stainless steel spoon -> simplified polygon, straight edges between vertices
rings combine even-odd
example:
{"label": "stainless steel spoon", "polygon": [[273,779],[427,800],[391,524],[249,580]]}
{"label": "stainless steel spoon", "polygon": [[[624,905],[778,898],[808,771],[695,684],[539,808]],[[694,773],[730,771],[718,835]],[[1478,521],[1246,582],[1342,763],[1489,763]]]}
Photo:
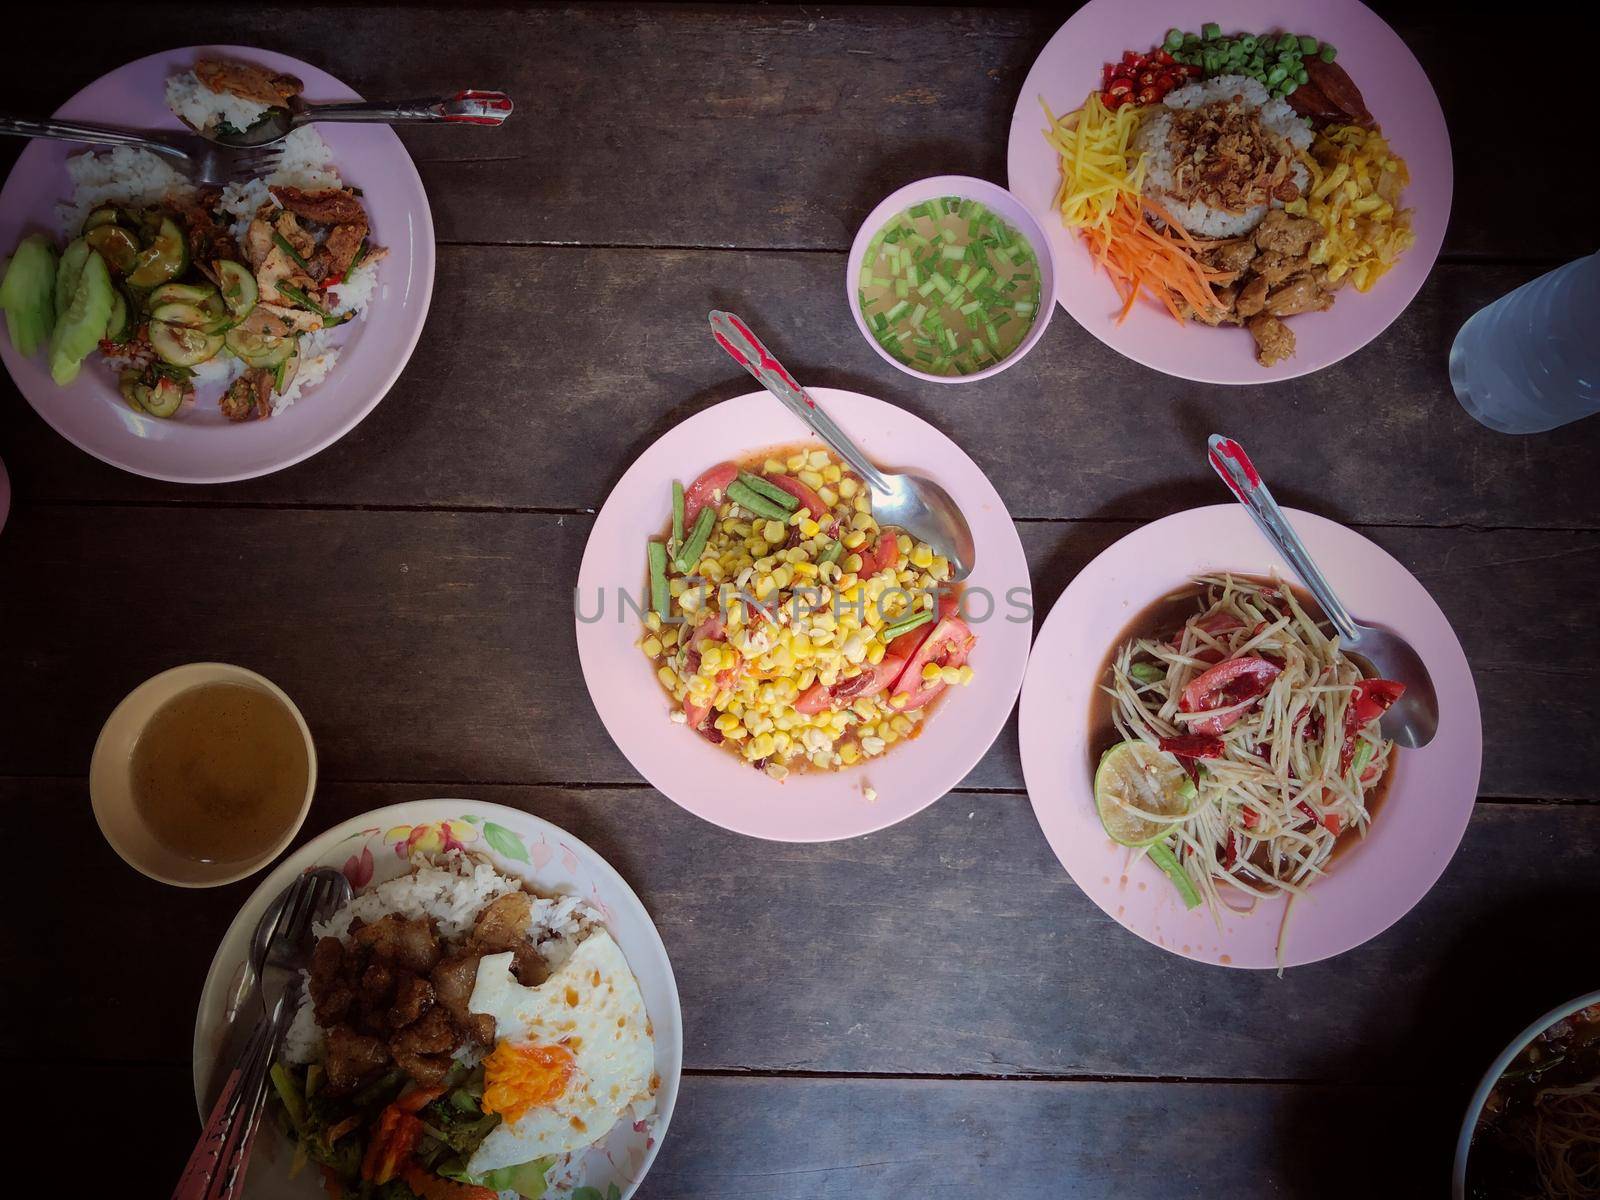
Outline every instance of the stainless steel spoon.
{"label": "stainless steel spoon", "polygon": [[856,445],[808,395],[738,316],[718,309],[708,314],[711,330],[718,343],[759,382],[817,434],[870,488],[874,518],[880,526],[900,528],[950,561],[953,582],[965,579],[975,567],[976,555],[971,528],[952,497],[936,482],[922,475],[881,472]]}
{"label": "stainless steel spoon", "polygon": [[495,126],[503,124],[513,111],[513,102],[504,92],[467,89],[452,96],[385,102],[357,102],[310,104],[295,96],[284,106],[268,107],[264,116],[244,131],[211,129],[200,131],[201,136],[232,148],[257,148],[278,142],[301,125],[320,122],[410,124],[438,122]]}
{"label": "stainless steel spoon", "polygon": [[1392,631],[1359,623],[1352,618],[1290,524],[1242,447],[1234,440],[1214,434],[1208,440],[1208,457],[1211,465],[1250,514],[1258,528],[1294,571],[1339,634],[1341,645],[1368,678],[1385,678],[1405,685],[1404,694],[1379,718],[1382,735],[1405,748],[1420,748],[1427,745],[1437,733],[1439,714],[1437,695],[1425,662],[1410,644]]}

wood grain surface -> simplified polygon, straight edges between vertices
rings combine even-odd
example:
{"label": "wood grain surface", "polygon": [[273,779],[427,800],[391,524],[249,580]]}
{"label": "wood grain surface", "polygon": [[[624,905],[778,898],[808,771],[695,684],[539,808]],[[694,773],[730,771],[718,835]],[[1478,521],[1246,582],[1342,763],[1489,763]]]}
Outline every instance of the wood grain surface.
{"label": "wood grain surface", "polygon": [[[1471,311],[1595,243],[1563,121],[1533,120],[1482,83],[1483,64],[1542,60],[1557,36],[1546,21],[1476,17],[1433,2],[1377,5],[1428,68],[1452,129],[1457,187],[1444,256],[1415,302],[1384,335],[1334,368],[1272,388],[1228,389],[1168,379],[1117,357],[1061,313],[1029,359],[984,385],[946,389],[891,372],[858,337],[846,303],[843,252],[870,207],[909,178],[952,171],[1005,180],[1005,136],[1023,76],[1068,9],[698,5],[345,4],[61,6],[24,17],[14,45],[62,47],[61,29],[112,30],[57,53],[15,53],[0,81],[0,112],[47,113],[106,69],[187,43],[261,45],[309,59],[373,98],[502,87],[519,106],[503,130],[403,130],[427,186],[441,249],[430,321],[400,383],[356,431],[312,460],[267,479],[195,490],[121,474],[66,445],[0,378],[0,449],[16,490],[0,549],[0,796],[19,878],[5,894],[26,906],[0,937],[0,1058],[38,1105],[42,1162],[76,1162],[92,1119],[96,1159],[121,1166],[118,1195],[167,1196],[196,1131],[187,1067],[195,1002],[213,949],[254,884],[178,892],[134,874],[97,835],[84,776],[99,724],[130,687],[174,663],[216,658],[257,668],[292,693],[316,734],[324,781],[301,841],[349,816],[403,799],[456,795],[534,811],[592,844],[634,885],[661,928],[680,983],[686,1030],[684,1093],[643,1200],[1142,1197],[1440,1195],[1465,1099],[1493,1052],[1538,1012],[1598,984],[1584,946],[1600,891],[1600,755],[1592,698],[1600,692],[1600,506],[1594,488],[1600,421],[1523,439],[1492,434],[1462,413],[1445,374],[1449,341]],[[1363,948],[1283,976],[1200,967],[1128,936],[1055,863],[1023,790],[1014,719],[959,789],[902,825],[843,844],[787,847],[735,837],[683,813],[644,783],[600,727],[576,664],[571,593],[594,513],[635,456],[688,414],[750,390],[705,335],[710,307],[740,311],[804,381],[880,395],[943,428],[986,470],[1020,524],[1038,616],[1093,556],[1144,521],[1225,497],[1200,455],[1206,434],[1226,431],[1248,444],[1281,500],[1351,524],[1415,572],[1451,621],[1472,664],[1485,720],[1481,799],[1457,857],[1415,911]],[[1578,104],[1583,72],[1551,71],[1539,96],[1544,112]],[[1360,1153],[1328,1154],[1330,1131],[1349,1131]]]}

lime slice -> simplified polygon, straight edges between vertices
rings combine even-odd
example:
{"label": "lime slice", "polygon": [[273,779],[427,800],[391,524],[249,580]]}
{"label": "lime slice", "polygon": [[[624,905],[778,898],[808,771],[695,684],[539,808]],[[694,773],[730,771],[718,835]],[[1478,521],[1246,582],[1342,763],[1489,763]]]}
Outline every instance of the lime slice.
{"label": "lime slice", "polygon": [[1172,817],[1187,816],[1197,794],[1195,786],[1177,760],[1145,742],[1131,740],[1116,744],[1103,754],[1095,774],[1094,787],[1097,807],[1104,829],[1115,842],[1132,847],[1147,846],[1170,832],[1172,826],[1148,820],[1141,813]]}

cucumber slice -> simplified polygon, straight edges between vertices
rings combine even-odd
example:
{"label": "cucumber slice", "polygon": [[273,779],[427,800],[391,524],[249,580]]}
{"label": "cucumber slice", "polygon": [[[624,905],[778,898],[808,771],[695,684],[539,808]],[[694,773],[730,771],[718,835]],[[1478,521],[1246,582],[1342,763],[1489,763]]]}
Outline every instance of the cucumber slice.
{"label": "cucumber slice", "polygon": [[137,256],[136,266],[127,276],[128,283],[135,287],[150,288],[178,277],[189,266],[189,253],[186,239],[182,231],[170,217],[160,217],[153,240]]}
{"label": "cucumber slice", "polygon": [[121,213],[115,205],[103,205],[89,212],[82,228],[82,233],[87,234],[90,230],[103,225],[115,225],[121,223]]}
{"label": "cucumber slice", "polygon": [[151,308],[168,303],[181,303],[199,307],[218,294],[216,289],[209,285],[200,285],[177,283],[165,283],[151,290],[149,301]]}
{"label": "cucumber slice", "polygon": [[227,348],[249,366],[260,368],[275,368],[295,351],[296,339],[291,337],[277,337],[248,331],[236,327],[227,331],[224,337]]}
{"label": "cucumber slice", "polygon": [[150,316],[152,320],[193,329],[202,329],[213,319],[198,307],[192,304],[173,301],[153,305],[150,311]]}
{"label": "cucumber slice", "polygon": [[141,399],[144,408],[150,415],[161,418],[169,418],[176,414],[185,397],[186,391],[185,387],[169,377],[160,376]]}
{"label": "cucumber slice", "polygon": [[240,263],[229,260],[219,260],[214,266],[222,286],[221,295],[226,306],[236,322],[244,319],[255,307],[258,297],[257,283],[247,267]]}
{"label": "cucumber slice", "polygon": [[[298,338],[292,339],[295,344],[293,351],[275,367],[274,390],[279,395],[284,394],[290,387],[297,373],[299,363],[298,346]],[[1370,746],[1370,743],[1363,743],[1364,746]]]}
{"label": "cucumber slice", "polygon": [[126,343],[131,333],[131,322],[129,316],[129,308],[126,300],[120,291],[115,291],[113,297],[112,309],[107,325],[105,335],[106,340],[119,344]]}
{"label": "cucumber slice", "polygon": [[148,397],[150,389],[143,381],[139,372],[135,370],[125,370],[119,377],[119,391],[130,408],[136,412],[142,413],[146,411],[144,400]]}
{"label": "cucumber slice", "polygon": [[20,242],[0,282],[0,308],[4,308],[10,340],[20,354],[31,355],[47,343],[55,323],[54,291],[57,274],[56,254],[53,246],[44,236],[34,235]]}
{"label": "cucumber slice", "polygon": [[72,300],[79,280],[91,251],[85,239],[79,238],[70,243],[63,252],[58,263],[55,281],[54,303],[55,315],[58,322]]}
{"label": "cucumber slice", "polygon": [[199,330],[152,319],[147,327],[150,344],[162,360],[175,366],[190,367],[214,357],[224,344],[222,335],[205,333]]}
{"label": "cucumber slice", "polygon": [[89,246],[105,258],[109,267],[119,274],[125,275],[133,269],[137,262],[140,249],[139,244],[131,232],[117,225],[107,223],[99,225],[87,231],[83,237]]}
{"label": "cucumber slice", "polygon": [[95,349],[107,330],[116,293],[104,260],[96,253],[90,251],[78,277],[70,302],[58,320],[51,338],[49,358],[52,377],[58,385],[65,386],[76,378],[82,361]]}
{"label": "cucumber slice", "polygon": [[1195,785],[1175,758],[1142,741],[1126,741],[1109,748],[1102,757],[1094,776],[1095,801],[1106,834],[1120,844],[1133,847],[1150,845],[1170,832],[1172,825],[1146,819],[1141,812],[1174,819],[1187,816],[1197,795]]}

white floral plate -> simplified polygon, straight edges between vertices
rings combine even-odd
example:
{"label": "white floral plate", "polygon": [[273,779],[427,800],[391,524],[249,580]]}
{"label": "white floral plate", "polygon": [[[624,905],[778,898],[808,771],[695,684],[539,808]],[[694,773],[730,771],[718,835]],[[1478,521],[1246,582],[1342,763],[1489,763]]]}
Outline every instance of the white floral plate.
{"label": "white floral plate", "polygon": [[[526,880],[542,893],[579,894],[598,909],[638,980],[653,1029],[659,1082],[656,1117],[638,1126],[622,1121],[600,1143],[574,1159],[567,1183],[595,1188],[604,1196],[612,1186],[627,1200],[647,1173],[671,1119],[682,1069],[682,1018],[676,984],[665,947],[644,905],[618,873],[591,848],[547,821],[517,810],[468,800],[440,799],[397,804],[352,818],[302,846],[264,879],[229,927],[208,971],[197,1015],[193,1047],[194,1088],[202,1119],[209,1079],[238,1004],[251,934],[265,908],[299,873],[317,866],[339,867],[357,888],[404,873],[416,856],[458,848],[487,856],[498,871]],[[270,1121],[263,1121],[252,1155],[248,1191],[252,1200],[317,1200],[324,1195],[317,1172],[307,1169],[291,1180],[288,1171],[291,1149]]]}

